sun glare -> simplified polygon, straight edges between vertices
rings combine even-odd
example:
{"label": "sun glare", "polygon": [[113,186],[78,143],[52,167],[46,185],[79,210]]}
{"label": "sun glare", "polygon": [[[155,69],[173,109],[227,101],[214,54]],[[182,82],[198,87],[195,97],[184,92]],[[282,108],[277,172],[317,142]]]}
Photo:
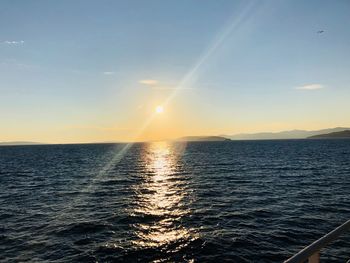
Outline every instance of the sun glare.
{"label": "sun glare", "polygon": [[155,113],[159,113],[158,114],[163,112],[164,111],[163,107],[159,105],[160,106],[157,106],[155,110],[157,112]]}

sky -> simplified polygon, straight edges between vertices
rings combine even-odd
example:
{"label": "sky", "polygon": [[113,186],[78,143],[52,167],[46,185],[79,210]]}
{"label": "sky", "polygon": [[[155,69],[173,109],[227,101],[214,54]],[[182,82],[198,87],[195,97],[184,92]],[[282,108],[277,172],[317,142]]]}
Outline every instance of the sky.
{"label": "sky", "polygon": [[[155,0],[143,1],[71,0],[51,1],[37,0],[33,1],[1,0],[0,8],[0,141],[30,141],[54,143],[163,140],[192,135],[217,135],[300,129],[311,130],[341,126],[350,127],[350,2],[345,0],[331,1],[307,1],[297,0],[283,1],[183,0],[173,1]],[[160,106],[164,109],[160,114],[155,111]]]}

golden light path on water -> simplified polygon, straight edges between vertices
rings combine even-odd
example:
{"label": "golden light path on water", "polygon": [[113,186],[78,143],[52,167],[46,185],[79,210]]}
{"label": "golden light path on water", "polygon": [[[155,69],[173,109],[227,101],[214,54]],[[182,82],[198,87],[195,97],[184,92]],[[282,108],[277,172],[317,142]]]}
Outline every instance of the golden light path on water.
{"label": "golden light path on water", "polygon": [[159,247],[169,244],[178,242],[177,249],[181,248],[181,246],[185,246],[187,242],[197,237],[193,230],[185,228],[180,222],[182,218],[190,213],[188,203],[191,198],[190,194],[187,189],[188,183],[181,173],[181,166],[178,162],[178,158],[182,155],[185,145],[181,144],[172,144],[164,142],[148,144],[143,156],[143,160],[147,172],[143,174],[142,183],[135,186],[136,198],[136,205],[131,213],[135,216],[140,216],[152,219],[133,225],[137,239],[132,243],[138,247]]}

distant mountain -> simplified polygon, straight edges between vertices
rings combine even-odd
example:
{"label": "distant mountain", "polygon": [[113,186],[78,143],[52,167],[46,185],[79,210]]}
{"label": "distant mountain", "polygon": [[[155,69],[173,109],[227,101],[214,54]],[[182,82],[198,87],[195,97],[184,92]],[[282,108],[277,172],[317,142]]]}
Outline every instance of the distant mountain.
{"label": "distant mountain", "polygon": [[344,130],[346,131],[335,132],[324,134],[316,135],[308,137],[311,139],[319,139],[336,138],[350,138],[350,130]]}
{"label": "distant mountain", "polygon": [[186,141],[190,142],[197,141],[229,141],[230,139],[220,136],[185,136],[187,137],[182,137],[176,140],[177,141]]}
{"label": "distant mountain", "polygon": [[342,127],[339,127],[335,128],[325,129],[312,131],[302,130],[296,130],[277,132],[264,132],[260,133],[244,134],[240,134],[228,136],[225,136],[233,140],[261,140],[282,139],[302,139],[317,135],[348,130],[350,129],[350,128]]}
{"label": "distant mountain", "polygon": [[42,143],[36,142],[20,141],[14,141],[10,142],[0,142],[0,146],[9,146],[14,145],[12,146],[17,145],[35,145],[44,144]]}

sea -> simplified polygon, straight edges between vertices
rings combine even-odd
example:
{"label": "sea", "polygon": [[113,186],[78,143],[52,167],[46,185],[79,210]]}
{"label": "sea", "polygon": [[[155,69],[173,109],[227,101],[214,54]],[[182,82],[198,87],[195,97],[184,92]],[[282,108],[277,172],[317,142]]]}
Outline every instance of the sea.
{"label": "sea", "polygon": [[[350,140],[334,139],[318,140],[225,141],[221,142],[163,142],[124,144],[82,144],[60,145],[7,146],[0,147],[0,262],[282,262],[339,225],[350,219]],[[350,231],[321,251],[321,261],[326,262],[345,262],[350,259]]]}

